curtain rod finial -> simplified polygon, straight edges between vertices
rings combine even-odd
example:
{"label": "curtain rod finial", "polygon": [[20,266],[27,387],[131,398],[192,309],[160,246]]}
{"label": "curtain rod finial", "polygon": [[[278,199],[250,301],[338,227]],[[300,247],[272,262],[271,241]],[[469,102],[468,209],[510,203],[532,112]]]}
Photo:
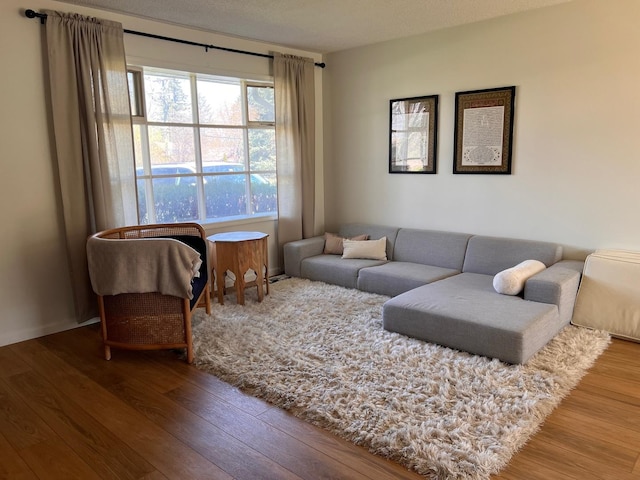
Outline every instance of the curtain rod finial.
{"label": "curtain rod finial", "polygon": [[31,19],[36,17],[40,19],[40,24],[45,24],[45,21],[47,17],[47,15],[36,12],[35,11],[31,9],[27,9],[24,13],[26,17]]}

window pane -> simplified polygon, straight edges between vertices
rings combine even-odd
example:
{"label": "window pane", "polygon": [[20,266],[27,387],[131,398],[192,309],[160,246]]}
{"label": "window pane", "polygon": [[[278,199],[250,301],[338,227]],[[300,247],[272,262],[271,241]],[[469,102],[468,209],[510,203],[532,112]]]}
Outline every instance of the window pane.
{"label": "window pane", "polygon": [[187,76],[171,75],[163,75],[152,73],[147,73],[144,75],[145,87],[145,95],[147,111],[147,117],[149,121],[169,123],[189,123],[193,122],[192,104],[191,97],[190,81]]}
{"label": "window pane", "polygon": [[215,128],[203,128],[200,130],[202,158],[203,163],[212,162],[239,163],[245,165],[244,154],[243,130],[232,128],[219,129]]}
{"label": "window pane", "polygon": [[276,171],[275,129],[250,129],[248,133],[249,155],[250,167],[252,171]]}
{"label": "window pane", "polygon": [[198,220],[197,193],[197,188],[194,181],[196,177],[180,177],[178,178],[162,178],[153,180],[154,203],[157,223],[167,223]]}
{"label": "window pane", "polygon": [[148,216],[146,200],[147,197],[146,192],[146,182],[142,179],[138,179],[137,182],[138,207],[139,223],[142,224],[149,224],[150,220]]}
{"label": "window pane", "polygon": [[240,84],[225,83],[208,80],[198,76],[197,84],[199,120],[201,124],[228,125],[239,125],[243,124],[242,115],[241,92]]}
{"label": "window pane", "polygon": [[252,210],[252,214],[260,213],[277,212],[277,193],[276,174],[251,174]]}
{"label": "window pane", "polygon": [[251,122],[255,121],[266,122],[275,122],[274,91],[273,87],[259,86],[248,86],[247,89],[248,115],[248,120]]}
{"label": "window pane", "polygon": [[148,126],[149,137],[150,155],[151,164],[177,163],[195,165],[194,130],[190,127],[172,127]]}
{"label": "window pane", "polygon": [[206,182],[204,186],[205,193],[206,215],[208,219],[241,215],[246,215],[247,211],[246,202],[246,184],[247,174],[224,174],[226,175],[205,176]]}
{"label": "window pane", "polygon": [[133,133],[134,147],[134,151],[135,165],[136,169],[143,167],[142,144],[142,130],[141,132],[142,126],[135,124],[132,127]]}

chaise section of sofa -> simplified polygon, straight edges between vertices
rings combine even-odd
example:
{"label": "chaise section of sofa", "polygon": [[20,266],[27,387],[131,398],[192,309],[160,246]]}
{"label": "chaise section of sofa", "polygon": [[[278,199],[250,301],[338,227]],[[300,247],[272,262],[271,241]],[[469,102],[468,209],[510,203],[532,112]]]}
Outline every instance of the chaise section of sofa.
{"label": "chaise section of sofa", "polygon": [[[474,236],[469,240],[462,273],[415,289],[390,299],[383,307],[383,324],[385,329],[434,343],[516,364],[524,363],[569,323],[582,268],[582,262],[559,261],[562,255],[562,247],[552,243],[480,236]],[[494,274],[530,259],[542,261],[548,268],[526,280],[523,294],[510,296],[497,293],[493,286]]]}
{"label": "chaise section of sofa", "polygon": [[408,291],[390,300],[383,305],[383,326],[387,330],[459,350],[499,359],[509,363],[523,363],[559,331],[557,309],[554,305],[536,302],[526,302],[521,297],[497,294],[493,288],[491,276],[473,273],[465,273]]}

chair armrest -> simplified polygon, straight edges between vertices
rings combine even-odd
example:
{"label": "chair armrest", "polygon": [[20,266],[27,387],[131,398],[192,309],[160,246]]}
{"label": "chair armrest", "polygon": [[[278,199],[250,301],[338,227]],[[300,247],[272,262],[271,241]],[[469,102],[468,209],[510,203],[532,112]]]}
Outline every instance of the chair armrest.
{"label": "chair armrest", "polygon": [[562,324],[569,323],[573,313],[579,284],[584,265],[584,261],[564,260],[558,262],[527,280],[525,285],[524,296],[525,300],[558,305],[560,319]]}
{"label": "chair armrest", "polygon": [[284,266],[286,274],[293,277],[301,277],[301,262],[306,258],[322,254],[324,250],[324,245],[325,243],[324,236],[319,236],[290,242],[284,245]]}

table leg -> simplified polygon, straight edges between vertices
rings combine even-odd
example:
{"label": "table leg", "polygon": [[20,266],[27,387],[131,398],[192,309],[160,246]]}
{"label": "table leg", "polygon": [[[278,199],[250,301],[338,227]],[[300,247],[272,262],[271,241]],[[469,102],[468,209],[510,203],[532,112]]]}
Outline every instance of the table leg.
{"label": "table leg", "polygon": [[260,302],[262,302],[264,298],[264,276],[263,272],[262,265],[258,265],[258,267],[256,271],[255,270],[256,276],[256,284],[257,288],[258,300]]}
{"label": "table leg", "polygon": [[262,255],[263,257],[260,266],[262,269],[264,265],[264,279],[266,294],[267,296],[269,293],[269,272],[268,251],[268,247],[267,236],[262,241]]}
{"label": "table leg", "polygon": [[222,305],[224,304],[224,295],[226,276],[226,272],[220,274],[217,270],[216,273],[216,279],[217,295],[219,304]]}
{"label": "table leg", "polygon": [[222,263],[222,249],[215,242],[211,242],[210,254],[212,262],[212,280],[211,285],[212,291],[218,292],[217,293],[218,302],[222,305],[224,304],[224,295],[226,271]]}
{"label": "table leg", "polygon": [[244,305],[245,303],[244,292],[245,288],[244,273],[240,273],[236,275],[236,281],[235,283],[237,299],[237,304]]}

